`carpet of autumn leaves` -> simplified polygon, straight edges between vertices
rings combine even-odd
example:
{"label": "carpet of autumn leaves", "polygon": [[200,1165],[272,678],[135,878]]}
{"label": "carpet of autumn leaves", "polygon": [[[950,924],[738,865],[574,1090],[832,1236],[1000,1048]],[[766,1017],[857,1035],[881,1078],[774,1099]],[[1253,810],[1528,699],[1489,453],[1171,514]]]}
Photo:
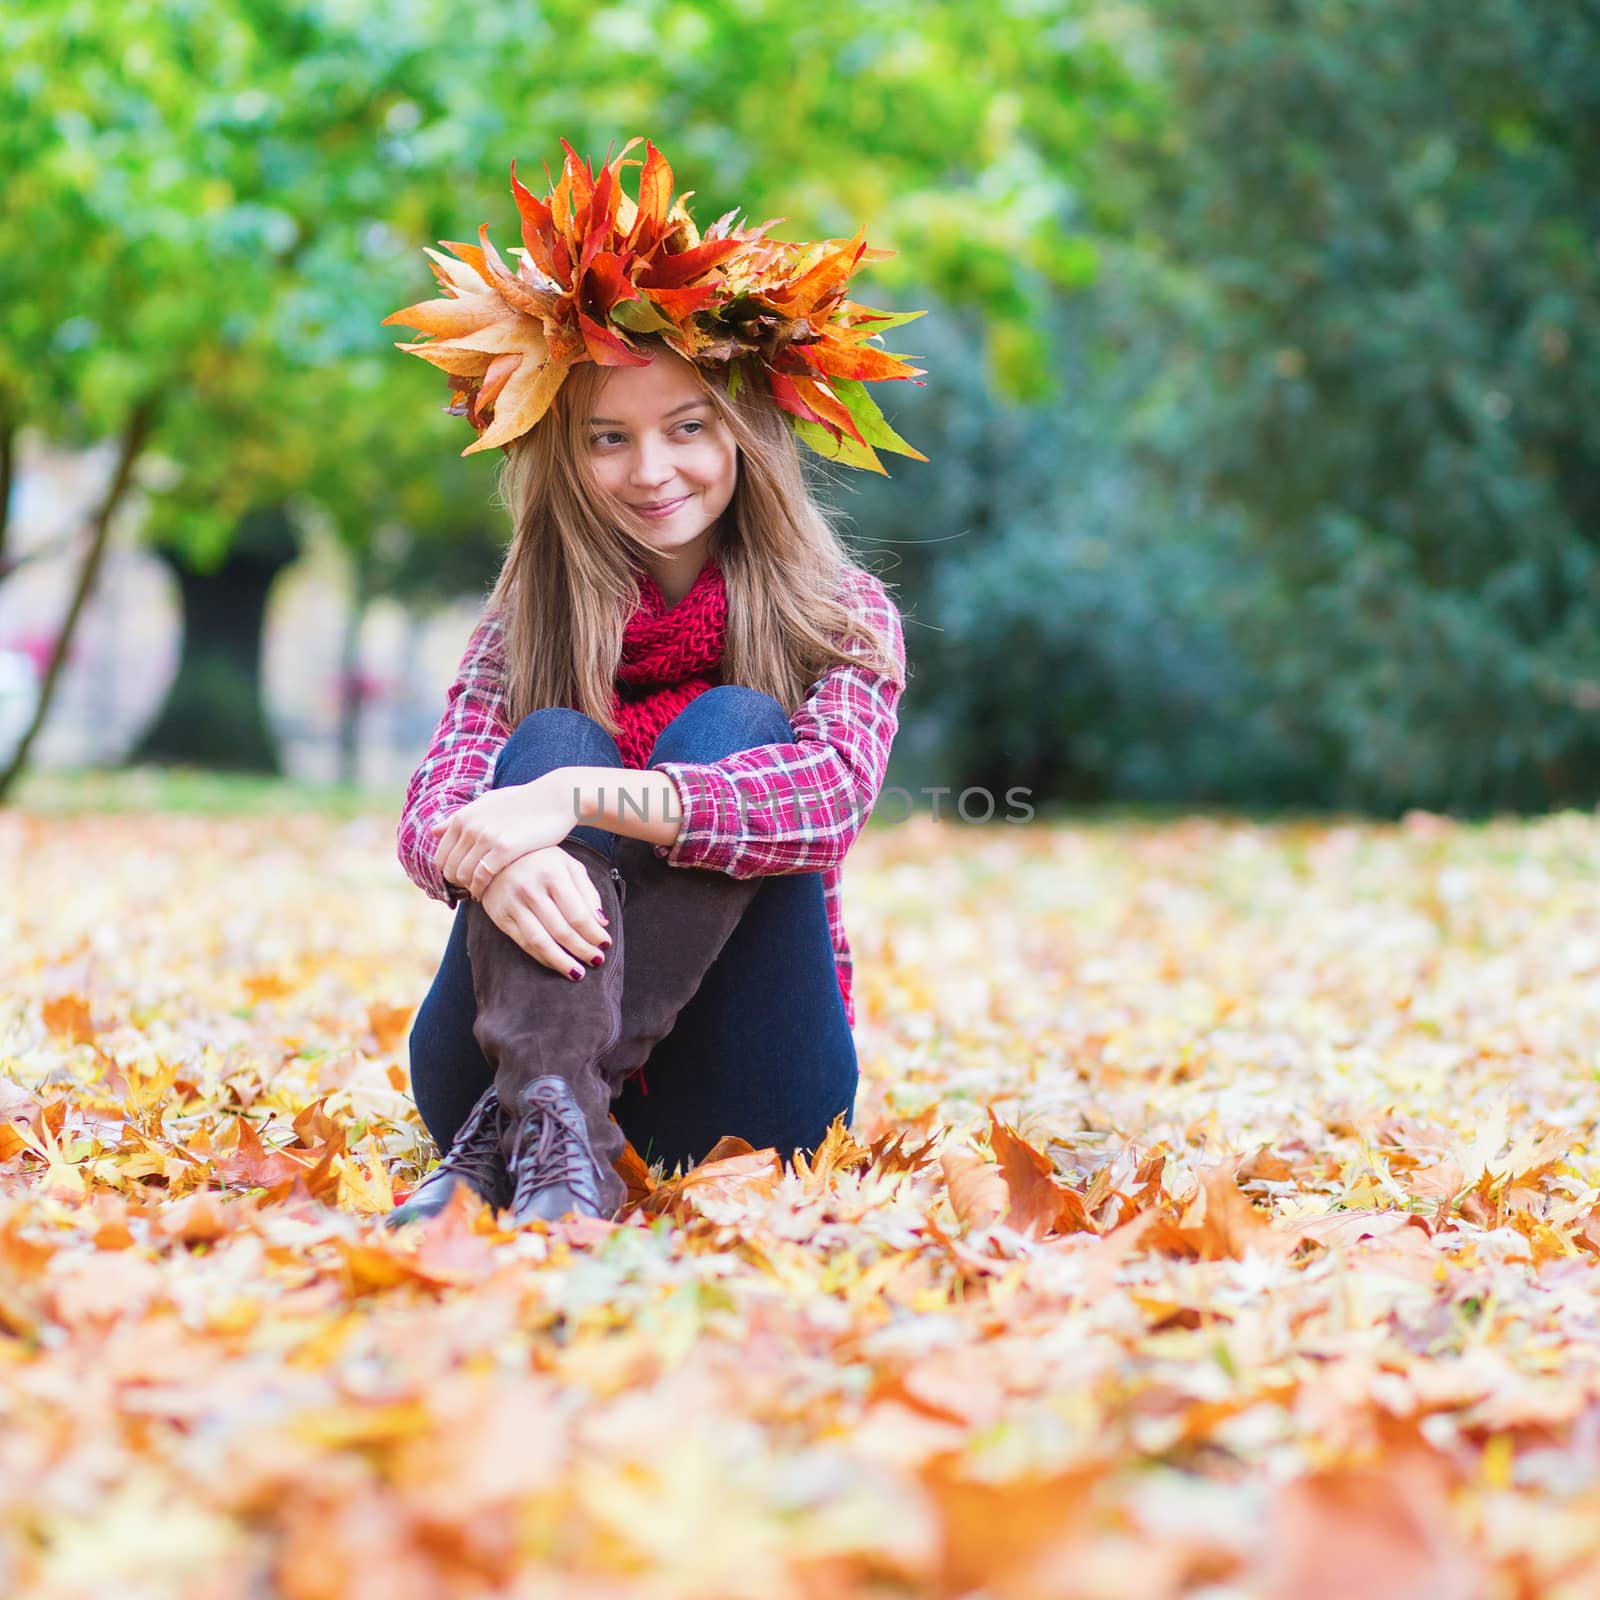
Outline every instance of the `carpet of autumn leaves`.
{"label": "carpet of autumn leaves", "polygon": [[847,873],[864,1080],[855,1123],[805,1164],[729,1142],[688,1176],[633,1169],[624,1220],[501,1231],[475,1202],[396,1235],[378,1221],[432,1155],[406,1091],[406,1033],[449,926],[394,866],[388,818],[40,817],[12,811],[0,829],[0,1594],[127,1599],[431,1600],[431,1596],[1068,1597],[1576,1597],[1600,1593],[1600,1167],[1593,1150],[1600,1049],[1600,821],[1580,814],[1470,828],[1419,815],[1398,826],[1184,823],[974,828],[920,820],[863,836]]}

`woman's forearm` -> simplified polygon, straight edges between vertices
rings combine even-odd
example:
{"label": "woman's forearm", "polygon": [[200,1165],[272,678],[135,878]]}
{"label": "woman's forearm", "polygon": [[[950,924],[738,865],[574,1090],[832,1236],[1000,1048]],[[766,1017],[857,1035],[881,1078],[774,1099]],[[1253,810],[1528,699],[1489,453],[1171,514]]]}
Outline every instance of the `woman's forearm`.
{"label": "woman's forearm", "polygon": [[572,805],[575,821],[657,845],[671,845],[676,841],[684,821],[675,783],[664,773],[592,766],[568,766],[551,773],[546,780],[562,806]]}

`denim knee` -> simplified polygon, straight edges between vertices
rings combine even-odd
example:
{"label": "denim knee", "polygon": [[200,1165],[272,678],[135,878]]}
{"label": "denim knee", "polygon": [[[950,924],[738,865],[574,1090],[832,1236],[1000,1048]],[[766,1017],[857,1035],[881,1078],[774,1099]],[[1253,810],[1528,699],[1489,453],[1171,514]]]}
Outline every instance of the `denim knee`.
{"label": "denim knee", "polygon": [[623,763],[615,740],[589,716],[572,708],[550,707],[536,710],[524,717],[500,750],[490,787],[523,784],[563,766],[586,765],[619,766]]}
{"label": "denim knee", "polygon": [[688,704],[661,733],[650,755],[650,765],[663,761],[707,762],[766,744],[792,741],[793,733],[787,713],[773,697],[741,685],[721,685],[705,691]]}

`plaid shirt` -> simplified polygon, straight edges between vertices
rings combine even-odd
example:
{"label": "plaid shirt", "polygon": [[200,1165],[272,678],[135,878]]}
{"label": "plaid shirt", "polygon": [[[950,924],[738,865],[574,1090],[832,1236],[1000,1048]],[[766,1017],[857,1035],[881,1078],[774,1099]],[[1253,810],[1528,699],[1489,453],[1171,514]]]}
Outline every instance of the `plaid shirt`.
{"label": "plaid shirt", "polygon": [[[806,699],[789,720],[794,740],[742,751],[711,763],[660,762],[650,769],[670,774],[678,791],[683,821],[676,843],[655,850],[673,865],[718,870],[736,878],[821,871],[839,986],[850,1026],[855,1025],[851,953],[843,922],[840,887],[843,860],[880,794],[898,721],[896,707],[907,683],[901,615],[876,577],[852,566],[842,596],[854,614],[870,621],[889,647],[898,671],[889,677],[863,666],[835,665],[812,685]],[[472,801],[488,787],[499,751],[510,734],[504,703],[502,628],[496,616],[484,616],[469,641],[428,752],[410,779],[397,831],[398,858],[410,878],[434,898],[453,905],[465,895],[445,882],[434,861],[428,824]],[[859,642],[839,640],[841,647],[858,658],[866,654]]]}

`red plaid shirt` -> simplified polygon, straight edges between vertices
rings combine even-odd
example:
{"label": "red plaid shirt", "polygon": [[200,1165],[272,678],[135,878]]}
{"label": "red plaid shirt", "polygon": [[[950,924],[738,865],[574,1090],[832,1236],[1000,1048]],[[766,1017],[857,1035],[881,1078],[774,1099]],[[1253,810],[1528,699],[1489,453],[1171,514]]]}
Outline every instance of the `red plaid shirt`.
{"label": "red plaid shirt", "polygon": [[[669,773],[679,793],[683,824],[675,844],[655,848],[674,865],[710,868],[737,878],[821,871],[837,973],[848,1021],[854,1026],[851,953],[843,922],[840,888],[843,860],[880,794],[898,721],[896,708],[907,681],[900,614],[876,576],[851,567],[842,594],[853,613],[870,621],[889,647],[898,670],[890,677],[861,666],[835,665],[812,685],[807,698],[789,720],[794,740],[742,751],[711,763],[659,762],[651,770]],[[398,829],[398,857],[409,877],[434,898],[455,905],[464,895],[438,872],[428,824],[475,799],[488,786],[499,750],[510,734],[504,703],[502,628],[497,618],[485,615],[471,636],[428,751],[410,779]],[[866,654],[859,642],[840,640],[841,647],[858,658]]]}

